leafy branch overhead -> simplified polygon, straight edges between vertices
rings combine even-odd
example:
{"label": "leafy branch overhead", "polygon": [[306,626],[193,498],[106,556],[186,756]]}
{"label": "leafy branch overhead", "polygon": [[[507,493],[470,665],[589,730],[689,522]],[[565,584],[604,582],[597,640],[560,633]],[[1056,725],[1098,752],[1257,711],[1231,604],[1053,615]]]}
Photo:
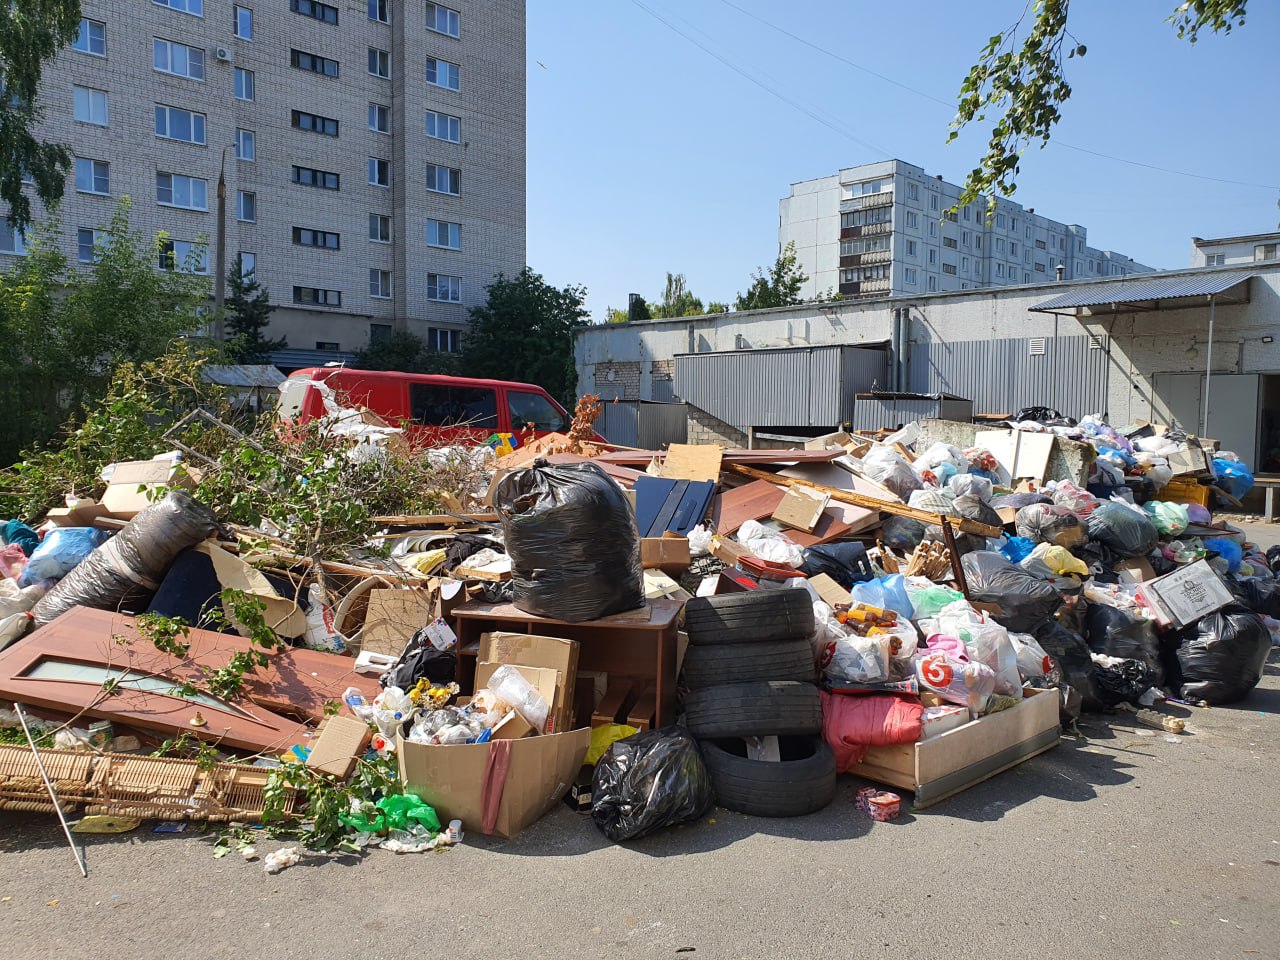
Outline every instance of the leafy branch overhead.
{"label": "leafy branch overhead", "polygon": [[[1031,0],[1014,24],[990,37],[959,89],[957,117],[951,122],[948,142],[955,141],[964,127],[993,119],[985,155],[967,177],[957,207],[999,195],[1011,196],[1015,193],[1022,155],[1033,142],[1045,146],[1061,116],[1061,106],[1071,97],[1072,89],[1066,77],[1066,61],[1085,56],[1088,47],[1068,30],[1069,0]],[[1246,0],[1186,0],[1168,17],[1179,37],[1195,43],[1202,30],[1226,34],[1245,22]],[[1024,36],[1023,27],[1029,13],[1033,19]]]}

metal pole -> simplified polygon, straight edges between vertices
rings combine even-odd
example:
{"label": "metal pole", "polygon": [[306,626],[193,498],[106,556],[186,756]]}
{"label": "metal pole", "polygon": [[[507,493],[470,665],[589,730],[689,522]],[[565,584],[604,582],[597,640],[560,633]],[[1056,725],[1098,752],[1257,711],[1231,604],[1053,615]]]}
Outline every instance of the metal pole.
{"label": "metal pole", "polygon": [[14,709],[18,717],[42,778],[59,819],[66,837],[83,877],[87,878],[87,867],[81,853],[74,840],[54,788],[46,770],[26,721],[21,705],[15,702]]}
{"label": "metal pole", "polygon": [[215,339],[221,341],[225,339],[225,329],[222,316],[225,300],[226,266],[226,202],[225,159],[226,147],[223,146],[217,190],[217,213],[216,270],[214,295],[215,331]]}
{"label": "metal pole", "polygon": [[1210,307],[1209,316],[1207,354],[1202,417],[1199,434],[1203,437],[1207,435],[1209,428],[1208,423],[1210,399],[1214,324],[1216,299],[1215,295],[1209,295],[1209,302]]}

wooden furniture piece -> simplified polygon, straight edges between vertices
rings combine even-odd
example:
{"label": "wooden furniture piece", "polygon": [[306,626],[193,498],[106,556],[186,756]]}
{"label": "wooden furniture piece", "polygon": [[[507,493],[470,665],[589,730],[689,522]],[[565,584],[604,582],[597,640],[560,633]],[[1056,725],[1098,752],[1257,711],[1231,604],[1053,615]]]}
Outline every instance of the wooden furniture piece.
{"label": "wooden furniture piece", "polygon": [[[620,708],[635,714],[637,701],[644,702],[651,696],[656,727],[675,722],[675,684],[678,619],[683,606],[679,600],[653,600],[643,608],[594,621],[574,623],[540,617],[520,610],[512,604],[468,603],[453,610],[458,638],[457,681],[465,692],[472,692],[481,633],[505,631],[577,640],[580,644],[578,672],[607,673],[610,689],[626,690]],[[585,717],[577,717],[576,725],[585,725]],[[634,690],[635,699],[625,696]]]}
{"label": "wooden furniture piece", "polygon": [[1280,485],[1280,476],[1272,475],[1255,475],[1255,486],[1263,488],[1265,492],[1265,499],[1264,518],[1268,523],[1276,519],[1274,500],[1276,488]]}

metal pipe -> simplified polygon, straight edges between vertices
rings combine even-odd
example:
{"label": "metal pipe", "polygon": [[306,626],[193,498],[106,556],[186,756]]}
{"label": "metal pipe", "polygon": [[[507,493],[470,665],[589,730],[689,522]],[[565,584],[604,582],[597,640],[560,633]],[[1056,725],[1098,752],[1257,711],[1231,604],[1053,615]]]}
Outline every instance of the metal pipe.
{"label": "metal pipe", "polygon": [[214,322],[215,340],[220,341],[225,340],[225,322],[222,316],[225,300],[226,267],[226,199],[225,164],[226,145],[222,151],[217,191],[217,209],[214,298]]}
{"label": "metal pipe", "polygon": [[47,791],[54,806],[69,845],[76,859],[83,878],[87,878],[87,867],[80,851],[75,842],[57,796],[29,728],[20,703],[14,702],[14,710],[18,717]]}
{"label": "metal pipe", "polygon": [[1213,336],[1215,316],[1216,297],[1209,294],[1209,301],[1210,309],[1209,314],[1206,371],[1203,402],[1203,409],[1200,427],[1200,436],[1207,436],[1209,429],[1208,421],[1210,405],[1210,394],[1213,347]]}

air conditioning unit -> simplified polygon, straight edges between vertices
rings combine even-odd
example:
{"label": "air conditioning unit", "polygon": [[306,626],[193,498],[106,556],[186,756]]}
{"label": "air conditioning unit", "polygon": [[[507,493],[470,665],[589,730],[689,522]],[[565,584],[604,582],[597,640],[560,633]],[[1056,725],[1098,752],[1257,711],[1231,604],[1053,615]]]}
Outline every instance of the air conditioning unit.
{"label": "air conditioning unit", "polygon": [[217,47],[215,50],[215,59],[222,62],[229,63],[233,61],[232,53],[230,49],[223,47]]}

